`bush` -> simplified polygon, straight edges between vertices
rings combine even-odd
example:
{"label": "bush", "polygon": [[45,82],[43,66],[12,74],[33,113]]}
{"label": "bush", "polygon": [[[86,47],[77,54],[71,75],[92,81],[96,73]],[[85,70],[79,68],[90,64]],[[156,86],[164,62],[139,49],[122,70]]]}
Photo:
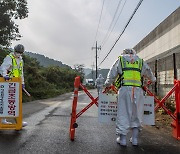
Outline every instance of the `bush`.
{"label": "bush", "polygon": [[[24,65],[24,74],[26,90],[31,94],[31,97],[26,96],[24,92],[23,95],[23,102],[26,102],[40,99],[44,99],[54,97],[67,92],[73,91],[74,87],[74,79],[77,75],[81,75],[79,73],[75,71],[70,68],[65,68],[57,66],[45,67],[40,66],[39,62],[34,58],[32,58],[28,56],[23,55]],[[4,57],[8,54],[8,53],[1,49],[0,50],[0,57],[3,62]],[[82,76],[81,79],[83,80]]]}
{"label": "bush", "polygon": [[27,89],[32,96],[32,98],[30,99],[26,97],[28,96],[23,96],[26,98],[23,98],[23,102],[40,99],[43,99],[57,96],[58,95],[68,92],[73,91],[74,87],[74,78],[79,74],[73,70],[69,68],[62,68],[58,66],[44,67],[40,66],[36,59],[25,56],[24,59],[25,67],[24,65],[25,84]]}

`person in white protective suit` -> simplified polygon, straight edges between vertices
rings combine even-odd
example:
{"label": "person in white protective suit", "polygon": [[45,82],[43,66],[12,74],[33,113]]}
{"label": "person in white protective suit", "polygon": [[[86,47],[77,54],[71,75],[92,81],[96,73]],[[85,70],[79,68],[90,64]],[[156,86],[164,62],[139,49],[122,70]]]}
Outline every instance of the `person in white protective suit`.
{"label": "person in white protective suit", "polygon": [[142,77],[147,77],[151,82],[155,82],[156,78],[153,74],[150,68],[147,64],[146,62],[145,62],[137,56],[135,50],[133,49],[125,49],[122,54],[115,62],[111,68],[107,76],[107,78],[105,82],[105,86],[108,87],[113,83],[118,76],[120,77],[119,83],[117,85],[119,84],[118,96],[117,113],[116,129],[116,133],[118,136],[116,140],[120,145],[125,146],[126,146],[127,142],[126,136],[129,131],[129,129],[132,129],[132,145],[136,146],[137,144],[138,146],[138,137],[139,131],[142,125],[143,111],[144,99],[142,87],[142,80],[141,82]]}
{"label": "person in white protective suit", "polygon": [[[0,72],[3,77],[4,77],[5,81],[7,81],[11,79],[13,77],[21,77],[22,79],[22,88],[25,88],[23,70],[23,63],[22,54],[23,54],[25,50],[23,45],[22,44],[18,44],[14,47],[14,51],[12,52],[4,58],[3,62],[0,68]],[[4,124],[11,124],[11,122],[8,122],[4,117],[1,122]],[[27,122],[25,122],[23,121],[22,125],[23,127],[27,126]]]}
{"label": "person in white protective suit", "polygon": [[99,77],[96,79],[95,84],[97,88],[98,96],[100,92],[102,92],[103,87],[104,83],[104,79],[102,75],[103,74],[99,74]]}

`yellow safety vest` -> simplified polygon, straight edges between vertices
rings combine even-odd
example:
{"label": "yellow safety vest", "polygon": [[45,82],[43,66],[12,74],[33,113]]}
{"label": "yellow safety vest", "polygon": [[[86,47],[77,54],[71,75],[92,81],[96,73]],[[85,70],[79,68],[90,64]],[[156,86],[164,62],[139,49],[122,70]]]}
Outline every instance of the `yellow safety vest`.
{"label": "yellow safety vest", "polygon": [[141,87],[142,85],[141,76],[141,72],[143,64],[143,60],[139,58],[139,59],[132,63],[125,60],[126,59],[122,56],[119,57],[120,59],[122,70],[122,75],[118,75],[118,76],[115,81],[114,85],[119,89],[121,85],[124,86],[130,86]]}
{"label": "yellow safety vest", "polygon": [[9,77],[12,77],[10,78],[15,77],[22,77],[23,62],[21,60],[19,66],[20,67],[18,67],[16,59],[14,56],[15,55],[9,54],[10,58],[11,56],[12,62],[12,70],[8,73]]}

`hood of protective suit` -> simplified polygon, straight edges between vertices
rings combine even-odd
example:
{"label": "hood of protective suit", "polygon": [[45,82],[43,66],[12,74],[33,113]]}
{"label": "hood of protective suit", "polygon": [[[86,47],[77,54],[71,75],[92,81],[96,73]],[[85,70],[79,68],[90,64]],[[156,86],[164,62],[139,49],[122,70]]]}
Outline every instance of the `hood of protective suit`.
{"label": "hood of protective suit", "polygon": [[101,75],[100,73],[98,78],[103,78],[102,73]]}
{"label": "hood of protective suit", "polygon": [[123,54],[136,54],[136,51],[134,49],[128,48],[130,49],[125,49],[123,50]]}
{"label": "hood of protective suit", "polygon": [[124,57],[126,61],[130,62],[134,62],[138,60],[140,58],[135,54],[131,55],[133,54],[124,54],[123,57]]}

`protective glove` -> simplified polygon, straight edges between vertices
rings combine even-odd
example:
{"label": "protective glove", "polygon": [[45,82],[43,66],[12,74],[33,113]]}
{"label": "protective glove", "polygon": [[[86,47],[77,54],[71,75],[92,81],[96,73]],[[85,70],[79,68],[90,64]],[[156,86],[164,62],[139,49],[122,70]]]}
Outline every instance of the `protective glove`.
{"label": "protective glove", "polygon": [[6,75],[7,76],[4,76],[5,81],[11,80],[10,79],[10,77]]}
{"label": "protective glove", "polygon": [[111,88],[111,84],[106,84],[103,86],[107,86],[105,88],[105,93],[109,91]]}
{"label": "protective glove", "polygon": [[152,83],[149,79],[147,83],[149,85]]}
{"label": "protective glove", "polygon": [[25,89],[25,84],[22,84],[22,88]]}
{"label": "protective glove", "polygon": [[109,82],[105,82],[104,85],[106,87],[111,87],[111,84]]}

